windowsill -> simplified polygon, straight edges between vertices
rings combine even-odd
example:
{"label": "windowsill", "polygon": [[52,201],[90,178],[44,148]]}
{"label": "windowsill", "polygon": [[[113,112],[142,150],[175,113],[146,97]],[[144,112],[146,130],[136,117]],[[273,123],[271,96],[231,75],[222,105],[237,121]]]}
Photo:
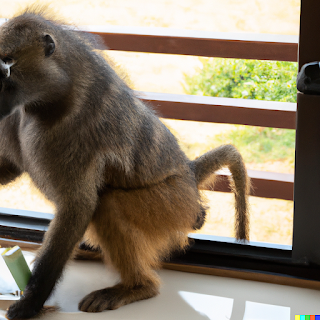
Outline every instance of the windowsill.
{"label": "windowsill", "polygon": [[[92,314],[83,313],[78,311],[78,303],[85,295],[94,290],[113,285],[118,279],[117,273],[110,268],[106,268],[101,262],[85,261],[71,261],[68,265],[62,281],[58,285],[48,304],[59,306],[61,311],[43,317],[42,319],[107,319],[137,319],[141,320],[174,319],[196,320],[205,319],[218,319],[245,320],[258,317],[262,320],[288,320],[296,314],[319,314],[320,291],[252,281],[207,275],[196,274],[167,270],[160,270],[159,274],[162,280],[160,295],[151,299],[134,303],[115,310]],[[4,315],[9,302],[0,301],[0,315]]]}

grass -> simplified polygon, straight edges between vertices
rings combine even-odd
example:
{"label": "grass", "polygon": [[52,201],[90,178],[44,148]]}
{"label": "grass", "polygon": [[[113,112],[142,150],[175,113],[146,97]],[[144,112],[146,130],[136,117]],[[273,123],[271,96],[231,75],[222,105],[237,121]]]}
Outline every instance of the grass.
{"label": "grass", "polygon": [[207,140],[203,143],[195,142],[181,141],[181,146],[190,159],[192,159],[222,144],[232,144],[236,146],[241,153],[246,163],[252,163],[256,164],[271,163],[277,161],[283,161],[290,166],[290,171],[293,171],[294,165],[295,139],[295,130],[287,129],[268,128],[241,126],[234,126],[234,128],[226,132],[222,132]]}
{"label": "grass", "polygon": [[226,135],[218,134],[215,140],[217,144],[220,143],[230,143],[236,145],[242,154],[246,162],[250,162],[261,163],[270,161],[289,160],[293,168],[294,162],[295,140],[295,130],[288,129],[266,128],[256,127],[240,126],[236,129],[232,130]]}

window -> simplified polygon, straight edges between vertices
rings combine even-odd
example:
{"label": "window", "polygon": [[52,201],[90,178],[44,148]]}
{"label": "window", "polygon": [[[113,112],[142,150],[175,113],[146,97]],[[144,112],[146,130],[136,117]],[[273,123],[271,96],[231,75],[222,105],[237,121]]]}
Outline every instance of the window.
{"label": "window", "polygon": [[[296,149],[295,194],[294,238],[293,246],[288,245],[252,243],[244,245],[236,243],[231,238],[193,234],[194,243],[184,255],[175,257],[167,264],[168,268],[217,274],[225,274],[222,270],[231,270],[227,275],[254,278],[246,271],[253,271],[257,274],[274,274],[266,280],[301,285],[300,279],[319,280],[319,268],[311,263],[320,263],[320,252],[317,252],[317,230],[320,223],[318,201],[320,175],[318,139],[320,127],[317,123],[320,97],[298,94],[297,145]],[[152,30],[136,28],[123,28],[91,27],[90,31],[100,34],[110,49],[115,50],[169,54],[178,54],[213,57],[270,60],[296,61],[298,45],[295,37],[243,35],[235,35],[215,34],[210,37],[208,33],[165,30]],[[248,100],[177,95],[173,93],[150,93],[141,92],[140,97],[154,105],[165,118],[240,124],[295,129],[296,113],[295,104],[282,104],[265,101],[257,101],[253,104]],[[52,215],[12,209],[0,209],[0,234],[3,242],[13,239],[40,243]],[[299,65],[319,59],[320,49],[314,40],[320,27],[316,14],[320,8],[320,4],[315,4],[310,0],[302,0],[301,11],[301,31],[299,55]],[[273,175],[269,173],[259,174],[255,172],[252,176],[256,196],[293,200],[293,175]],[[222,173],[220,182],[216,186],[216,190],[227,191],[226,175]]]}

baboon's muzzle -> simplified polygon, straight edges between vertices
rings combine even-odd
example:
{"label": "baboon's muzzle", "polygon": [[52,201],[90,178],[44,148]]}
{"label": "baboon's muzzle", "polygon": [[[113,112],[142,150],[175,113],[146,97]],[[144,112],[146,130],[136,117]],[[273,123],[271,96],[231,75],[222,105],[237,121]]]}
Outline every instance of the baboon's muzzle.
{"label": "baboon's muzzle", "polygon": [[7,64],[3,61],[0,58],[0,80],[7,78],[10,76],[10,69],[11,65]]}
{"label": "baboon's muzzle", "polygon": [[12,110],[11,105],[7,100],[6,97],[4,90],[4,81],[10,77],[10,68],[12,64],[8,64],[3,61],[0,58],[0,120],[11,113]]}

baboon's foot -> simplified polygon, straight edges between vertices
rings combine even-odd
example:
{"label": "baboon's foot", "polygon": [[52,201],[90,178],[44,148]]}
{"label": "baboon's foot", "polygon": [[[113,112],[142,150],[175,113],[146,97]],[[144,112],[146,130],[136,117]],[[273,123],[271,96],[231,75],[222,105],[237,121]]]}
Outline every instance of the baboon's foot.
{"label": "baboon's foot", "polygon": [[113,310],[130,303],[136,301],[150,298],[157,295],[159,293],[158,286],[154,284],[142,285],[137,285],[132,287],[128,287],[120,283],[113,287],[107,288],[100,290],[94,291],[89,294],[82,299],[79,304],[79,310],[86,312],[100,312],[104,310]]}
{"label": "baboon's foot", "polygon": [[73,253],[73,259],[78,260],[102,260],[102,257],[101,252],[97,251],[92,251],[82,250],[78,248],[76,248]]}
{"label": "baboon's foot", "polygon": [[99,247],[93,247],[89,245],[88,246],[85,242],[81,242],[83,243],[80,243],[79,247],[76,247],[73,252],[73,259],[78,260],[102,260],[102,256],[101,251]]}

